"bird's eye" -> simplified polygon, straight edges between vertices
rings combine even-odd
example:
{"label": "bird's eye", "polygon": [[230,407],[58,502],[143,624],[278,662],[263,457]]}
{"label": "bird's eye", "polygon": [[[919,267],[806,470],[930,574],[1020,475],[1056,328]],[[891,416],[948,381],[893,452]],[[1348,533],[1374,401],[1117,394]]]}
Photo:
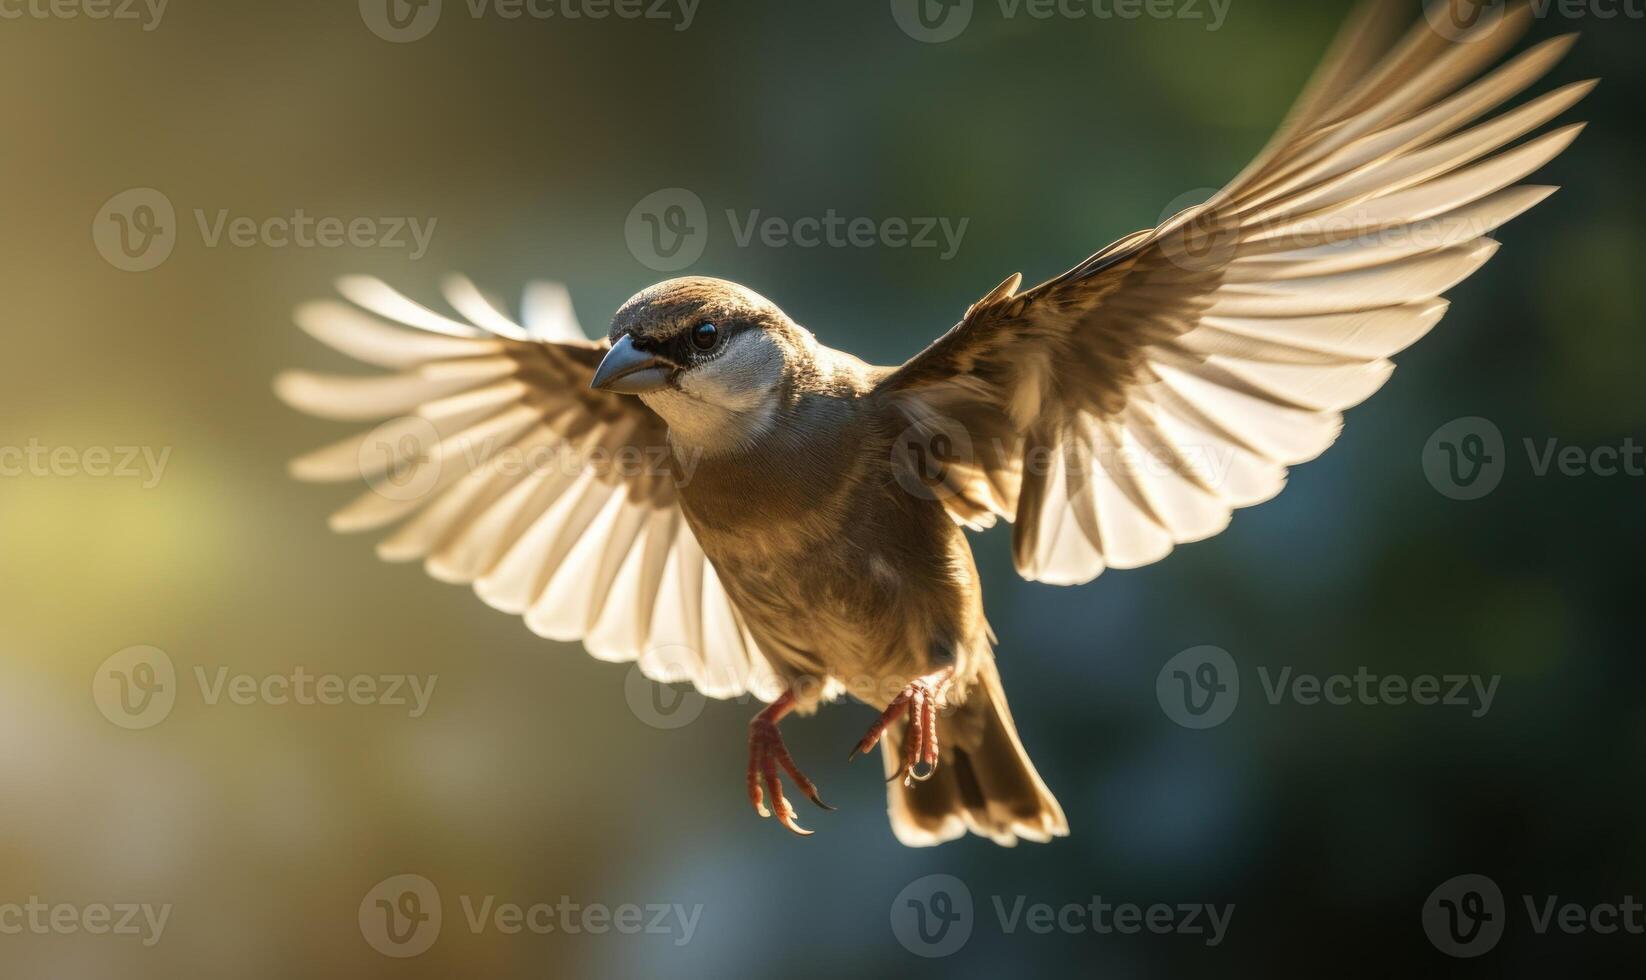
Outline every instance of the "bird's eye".
{"label": "bird's eye", "polygon": [[693,330],[691,335],[693,344],[699,351],[708,351],[715,347],[719,339],[719,331],[716,325],[710,322],[704,322],[697,325]]}

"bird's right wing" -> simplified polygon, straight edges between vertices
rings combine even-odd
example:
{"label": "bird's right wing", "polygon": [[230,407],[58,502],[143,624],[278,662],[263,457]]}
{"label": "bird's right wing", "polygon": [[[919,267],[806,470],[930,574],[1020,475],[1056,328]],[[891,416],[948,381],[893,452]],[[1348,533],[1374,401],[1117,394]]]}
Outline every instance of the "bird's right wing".
{"label": "bird's right wing", "polygon": [[1582,126],[1567,126],[1514,145],[1581,99],[1595,83],[1569,84],[1477,124],[1546,73],[1572,45],[1570,36],[1541,43],[1477,80],[1523,34],[1534,13],[1527,4],[1442,0],[1395,42],[1405,3],[1385,0],[1362,7],[1272,142],[1243,173],[1208,201],[1100,251],[1066,273],[1023,293],[1016,275],[974,304],[956,327],[878,383],[877,394],[940,460],[941,495],[955,520],[979,527],[998,515],[1014,521],[1014,558],[1023,576],[1060,585],[1087,581],[1108,567],[1137,567],[1224,529],[1233,509],[1265,501],[1283,488],[1287,467],[1316,457],[1338,437],[1344,411],[1378,390],[1394,368],[1388,358],[1425,335],[1447,309],[1442,294],[1482,266],[1498,248],[1488,233],[1553,193],[1551,188],[1515,185],[1570,145]]}
{"label": "bird's right wing", "polygon": [[447,280],[446,297],[463,321],[419,305],[374,278],[349,277],[338,286],[353,305],[327,300],[300,308],[297,321],[306,332],[347,356],[397,373],[364,378],[288,371],[276,380],[277,394],[299,410],[334,420],[379,422],[378,427],[293,460],[289,469],[297,479],[316,482],[367,481],[370,489],[330,518],[333,530],[358,533],[399,525],[376,549],[385,561],[422,561],[429,574],[442,581],[470,584],[488,605],[523,617],[529,629],[552,640],[582,640],[592,655],[610,661],[637,661],[645,675],[661,682],[689,681],[710,697],[734,697],[747,691],[769,700],[776,686],[768,665],[691,531],[677,500],[681,474],[666,445],[664,425],[640,400],[588,388],[607,343],[584,338],[563,286],[539,283],[527,293],[522,326],[462,277]]}

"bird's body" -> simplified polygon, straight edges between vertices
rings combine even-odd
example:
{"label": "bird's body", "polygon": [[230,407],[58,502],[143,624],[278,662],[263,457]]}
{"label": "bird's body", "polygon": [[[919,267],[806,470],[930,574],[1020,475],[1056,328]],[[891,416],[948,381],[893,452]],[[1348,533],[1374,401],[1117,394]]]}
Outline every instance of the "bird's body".
{"label": "bird's body", "polygon": [[[969,549],[961,530],[936,503],[912,498],[890,479],[891,444],[861,398],[823,397],[805,400],[750,452],[702,458],[694,478],[682,487],[682,507],[698,539],[779,677],[807,695],[801,707],[812,707],[830,679],[863,696],[859,699],[883,708],[910,678],[941,666],[968,665],[987,647]],[[726,498],[750,501],[753,505],[727,514],[720,505]],[[814,426],[816,414],[844,423],[833,431]]]}
{"label": "bird's body", "polygon": [[[898,441],[910,424],[882,385],[894,373],[824,345],[762,297],[728,281],[691,277],[658,284],[633,298],[614,317],[611,339],[655,350],[679,350],[674,339],[702,322],[759,326],[733,333],[717,360],[639,396],[665,422],[683,516],[784,692],[786,708],[806,713],[842,694],[896,716],[912,679],[940,677],[945,703],[956,710],[928,720],[925,734],[947,753],[947,766],[892,788],[894,811],[906,814],[908,840],[959,832],[965,825],[953,812],[962,796],[974,800],[976,825],[1004,842],[1023,832],[1040,839],[1065,829],[1064,816],[1023,752],[1000,691],[979,580],[967,538],[937,493],[911,492]],[[922,719],[897,717],[883,746],[889,776],[912,766],[907,729]],[[739,411],[720,415],[711,406],[731,404]]]}
{"label": "bird's body", "polygon": [[[1008,710],[966,531],[1012,522],[1014,563],[1024,578],[1067,586],[1161,559],[1176,546],[1218,534],[1236,509],[1267,501],[1283,488],[1288,467],[1314,458],[1338,437],[1343,411],[1373,394],[1394,369],[1389,357],[1421,338],[1447,310],[1441,294],[1486,263],[1498,246],[1489,234],[1554,191],[1516,183],[1563,151],[1582,127],[1568,125],[1513,145],[1580,100],[1595,82],[1574,82],[1477,123],[1554,67],[1572,38],[1546,40],[1490,71],[1533,18],[1529,5],[1439,0],[1402,35],[1403,6],[1378,0],[1359,10],[1275,137],[1249,168],[1209,200],[1107,247],[1027,291],[1015,274],[972,304],[954,327],[901,367],[874,367],[824,344],[763,297],[733,282],[697,276],[656,284],[624,303],[601,342],[584,337],[561,287],[534,288],[518,324],[462,278],[446,284],[458,321],[417,304],[374,280],[350,278],[339,285],[354,305],[320,304],[300,310],[299,324],[335,349],[400,373],[369,379],[288,373],[276,385],[288,402],[322,417],[393,421],[293,462],[301,479],[367,479],[373,489],[332,517],[339,531],[401,525],[378,549],[389,560],[419,560],[440,580],[471,583],[482,598],[553,640],[580,640],[599,658],[631,662],[656,681],[688,681],[717,698],[751,694],[771,703],[751,723],[747,789],[755,809],[802,833],[780,786],[780,771],[820,805],[818,791],[785,751],[776,723],[844,693],[883,712],[857,750],[883,745],[893,830],[905,844],[934,844],[972,831],[1004,844],[1067,834],[1063,812],[1029,761]],[[520,465],[546,454],[561,466]]]}
{"label": "bird's body", "polygon": [[[959,666],[958,677],[968,679],[988,644],[969,546],[963,533],[935,500],[912,497],[892,477],[894,421],[873,395],[877,372],[848,355],[811,343],[793,347],[758,432],[716,432],[702,442],[671,427],[669,444],[680,470],[681,507],[696,536],[779,678],[801,693],[799,708],[812,709],[826,688],[844,687],[866,702],[884,708],[910,678],[943,666]],[[659,398],[660,413],[670,412],[667,401]]]}

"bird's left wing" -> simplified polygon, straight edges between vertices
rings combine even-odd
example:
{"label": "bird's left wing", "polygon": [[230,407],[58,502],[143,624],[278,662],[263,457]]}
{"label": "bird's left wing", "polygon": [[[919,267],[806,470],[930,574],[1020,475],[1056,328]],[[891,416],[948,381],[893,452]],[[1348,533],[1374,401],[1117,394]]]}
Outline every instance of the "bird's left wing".
{"label": "bird's left wing", "polygon": [[399,527],[376,547],[386,561],[422,561],[429,574],[442,581],[471,584],[483,600],[500,610],[520,615],[534,632],[554,640],[580,640],[600,660],[637,661],[646,676],[665,682],[688,680],[708,696],[733,697],[748,691],[767,698],[774,687],[769,667],[687,524],[678,502],[680,474],[666,445],[664,425],[640,400],[589,389],[590,378],[609,344],[585,339],[563,286],[543,283],[529,289],[519,324],[465,279],[453,276],[445,285],[445,296],[461,320],[424,307],[370,277],[349,277],[338,284],[350,304],[326,300],[301,307],[296,317],[303,330],[347,356],[396,373],[366,377],[287,372],[276,380],[277,394],[300,410],[332,420],[378,422],[376,428],[300,457],[289,466],[296,479],[317,482],[367,482],[368,490],[331,517],[331,528],[344,533]]}
{"label": "bird's left wing", "polygon": [[[1179,543],[1207,538],[1227,526],[1232,509],[1265,501],[1281,490],[1288,466],[1314,458],[1336,439],[1343,411],[1378,390],[1393,369],[1388,357],[1422,337],[1446,311],[1441,294],[1478,269],[1498,248],[1487,233],[1544,199],[1554,188],[1514,185],[1569,145],[1581,126],[1561,128],[1505,149],[1577,102],[1595,83],[1576,82],[1475,124],[1549,70],[1571,46],[1571,36],[1544,42],[1475,81],[1522,34],[1533,13],[1525,3],[1470,19],[1476,0],[1443,0],[1398,41],[1392,41],[1404,3],[1371,2],[1353,19],[1278,135],[1245,173],[1205,203],[1116,243],[1053,280],[1022,293],[1015,275],[974,305],[950,332],[879,382],[875,392],[905,425],[924,483],[936,486],[955,520],[978,527],[1001,515],[1015,522],[1014,559],[1024,577],[1063,585],[1088,581],[1107,567],[1131,568],[1160,559]],[[1474,28],[1442,31],[1433,25],[1472,24]],[[945,465],[928,477],[932,456]]]}

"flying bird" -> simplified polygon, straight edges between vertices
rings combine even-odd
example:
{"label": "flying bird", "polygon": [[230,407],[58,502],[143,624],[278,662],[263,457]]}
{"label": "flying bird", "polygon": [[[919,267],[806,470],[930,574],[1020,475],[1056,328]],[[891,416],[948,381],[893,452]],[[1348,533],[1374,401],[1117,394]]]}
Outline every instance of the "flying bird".
{"label": "flying bird", "polygon": [[374,278],[341,279],[343,298],[301,307],[298,325],[328,346],[393,373],[365,378],[286,372],[275,387],[289,405],[324,418],[384,423],[290,464],[302,481],[370,481],[373,487],[330,519],[338,532],[396,528],[376,549],[388,561],[420,561],[437,580],[471,584],[481,598],[551,640],[581,640],[598,659],[632,662],[657,682],[688,681],[710,697],[754,696],[767,704],[750,723],[745,786],[753,809],[804,835],[781,779],[823,807],[827,804],[784,746],[778,721],[848,694],[882,713],[851,754],[881,747],[893,832],[906,845],[931,845],[972,832],[1006,845],[1067,835],[1065,814],[1028,757],[1009,712],[966,531],[1011,521],[1015,567],[1026,579],[1067,586],[1151,562],[1224,529],[1233,510],[1267,501],[1283,488],[1288,467],[1316,457],[1337,439],[1344,410],[1373,394],[1393,371],[1389,357],[1424,336],[1447,311],[1443,293],[1481,267],[1499,247],[1489,234],[1555,190],[1518,183],[1572,143],[1579,124],[1529,138],[1596,85],[1579,81],[1491,115],[1547,73],[1573,45],[1571,35],[1540,43],[1499,64],[1530,24],[1531,7],[1444,0],[1408,28],[1402,2],[1373,2],[1357,10],[1274,138],[1247,169],[1207,201],[1114,243],[1032,289],[1015,273],[973,303],[953,327],[902,366],[875,366],[824,344],[770,301],[733,281],[679,277],[644,289],[619,308],[604,340],[586,338],[560,285],[529,288],[519,323],[463,277],[444,283],[453,316],[416,303]]}

